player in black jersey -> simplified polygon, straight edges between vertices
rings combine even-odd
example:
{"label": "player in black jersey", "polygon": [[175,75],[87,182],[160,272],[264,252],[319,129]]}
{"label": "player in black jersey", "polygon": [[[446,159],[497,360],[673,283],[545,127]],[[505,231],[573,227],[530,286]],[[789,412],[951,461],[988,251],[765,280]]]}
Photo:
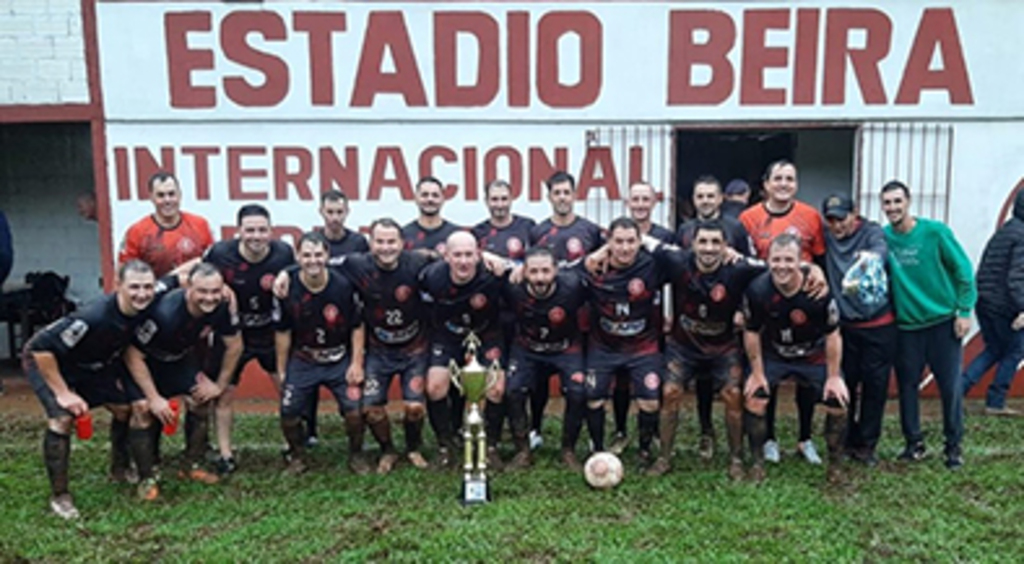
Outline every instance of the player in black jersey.
{"label": "player in black jersey", "polygon": [[746,258],[727,263],[725,233],[720,221],[710,221],[700,224],[691,250],[682,250],[675,246],[659,245],[652,251],[658,261],[666,265],[671,282],[674,311],[673,320],[665,348],[667,374],[663,388],[659,427],[660,439],[660,454],[649,470],[649,474],[660,475],[671,469],[671,460],[684,390],[706,381],[708,388],[719,393],[726,408],[726,422],[730,459],[729,475],[735,479],[742,479],[742,351],[734,320],[742,305],[743,294],[752,278],[767,271],[764,263]]}
{"label": "player in black jersey", "polygon": [[[462,419],[462,408],[450,406],[447,401],[450,386],[449,361],[453,359],[461,365],[465,358],[464,340],[472,331],[482,342],[479,352],[481,364],[486,366],[503,358],[503,340],[499,321],[500,301],[504,281],[481,266],[481,255],[473,236],[467,232],[455,232],[447,240],[444,262],[430,265],[420,273],[420,287],[424,300],[428,302],[431,321],[431,345],[430,366],[427,377],[428,414],[438,440],[438,466],[451,465],[453,437],[452,416]],[[486,429],[488,445],[488,463],[493,466],[500,465],[497,449],[503,415],[501,403],[504,392],[504,373],[487,393],[487,405],[485,409]]]}
{"label": "player in black jersey", "polygon": [[444,219],[441,214],[445,198],[441,181],[434,177],[428,176],[417,181],[415,198],[419,213],[417,218],[403,227],[402,234],[406,250],[417,250],[421,249],[433,253],[434,258],[440,258],[444,253],[447,237],[461,228]]}
{"label": "player in black jersey", "polygon": [[510,466],[514,468],[529,466],[531,462],[526,409],[526,394],[531,394],[539,386],[547,386],[550,373],[559,377],[565,404],[561,458],[570,469],[579,470],[580,466],[575,454],[575,448],[581,429],[586,402],[583,338],[579,329],[579,315],[586,303],[586,294],[580,274],[575,270],[559,270],[549,249],[539,247],[528,250],[523,268],[524,283],[506,285],[505,298],[517,321],[515,334],[512,340],[506,392],[506,399],[516,452]]}
{"label": "player in black jersey", "polygon": [[[207,431],[211,404],[229,385],[234,368],[242,352],[242,341],[238,334],[237,319],[224,299],[223,278],[215,266],[200,262],[189,271],[187,287],[161,293],[135,331],[131,344],[124,353],[124,360],[131,377],[125,380],[126,394],[132,405],[130,444],[140,478],[138,493],[143,500],[154,501],[160,496],[154,472],[155,446],[152,433],[148,431],[156,418],[161,423],[170,423],[175,416],[166,399],[185,395],[185,467],[181,473],[189,479],[209,484],[217,483],[220,478],[202,468],[207,446]],[[223,367],[214,381],[201,372],[201,364],[197,348],[208,340],[211,331],[225,341]]]}
{"label": "player in black jersey", "polygon": [[661,332],[661,287],[666,283],[665,270],[652,255],[641,249],[641,238],[638,225],[631,219],[623,217],[613,221],[609,228],[609,243],[588,259],[588,265],[600,256],[599,262],[607,259],[608,268],[601,272],[589,271],[587,278],[591,305],[590,324],[591,328],[587,353],[587,391],[588,407],[586,422],[596,451],[604,450],[604,405],[618,372],[627,372],[639,408],[638,421],[641,462],[649,461],[651,445],[658,421],[659,397],[663,364],[659,344]]}
{"label": "player in black jersey", "polygon": [[[390,425],[386,410],[390,385],[395,375],[399,377],[404,405],[404,423],[407,460],[417,468],[427,468],[427,463],[421,453],[423,420],[426,414],[424,391],[429,356],[425,312],[419,287],[419,273],[432,259],[423,254],[402,250],[401,227],[390,218],[375,220],[370,228],[370,254],[349,255],[338,268],[355,286],[363,302],[363,320],[366,326],[367,344],[363,401],[367,421],[385,452],[392,448]],[[389,458],[377,467],[381,473],[389,472],[394,461]]]}
{"label": "player in black jersey", "polygon": [[[306,470],[304,459],[306,436],[301,419],[307,413],[310,398],[318,394],[321,386],[327,387],[336,400],[344,420],[349,442],[349,468],[358,475],[371,471],[363,452],[362,386],[364,382],[364,360],[365,338],[357,296],[350,281],[327,268],[329,245],[320,233],[313,232],[302,235],[297,244],[297,254],[300,270],[292,272],[287,297],[278,302],[279,316],[275,331],[276,369],[282,388],[280,407],[281,427],[288,444],[288,472],[298,475]],[[388,441],[382,457],[396,458]]]}
{"label": "player in black jersey", "polygon": [[[231,444],[231,430],[233,419],[232,397],[242,371],[254,358],[269,375],[277,370],[274,355],[274,303],[272,289],[274,278],[279,272],[295,263],[293,249],[285,243],[271,239],[272,231],[269,212],[262,205],[248,204],[239,209],[237,216],[240,239],[217,242],[202,258],[219,269],[227,285],[234,293],[245,348],[229,387],[218,399],[216,407],[217,439],[220,456],[217,470],[223,474],[232,473],[236,467]],[[216,339],[206,373],[211,374],[220,373],[219,361],[224,357]],[[279,382],[277,378],[271,377],[276,388]]]}
{"label": "player in black jersey", "polygon": [[831,482],[839,478],[846,419],[847,389],[840,371],[842,347],[838,326],[839,315],[837,306],[832,298],[812,299],[803,287],[805,275],[799,266],[801,241],[797,235],[783,233],[775,238],[770,245],[768,259],[770,273],[761,275],[750,284],[746,292],[746,324],[744,342],[751,369],[744,387],[746,402],[745,423],[754,460],[750,478],[761,482],[765,477],[763,445],[766,439],[765,413],[770,390],[783,380],[792,377],[801,385],[812,389],[816,398],[825,404],[826,418],[825,435],[828,448],[828,475]]}
{"label": "player in black jersey", "polygon": [[51,488],[50,507],[61,518],[72,519],[80,516],[68,489],[68,472],[71,443],[70,436],[73,418],[86,415],[92,407],[105,405],[114,415],[111,425],[111,474],[114,479],[123,479],[129,467],[128,440],[130,409],[119,382],[123,369],[121,355],[144,311],[153,299],[155,279],[151,267],[140,261],[130,261],[119,267],[116,292],[91,302],[79,310],[49,325],[35,334],[26,344],[23,365],[27,379],[43,407],[47,418],[47,427],[43,442],[43,457]]}
{"label": "player in black jersey", "polygon": [[511,213],[512,188],[505,180],[494,180],[485,186],[485,198],[490,217],[472,228],[472,232],[482,250],[519,262],[523,261],[530,242],[530,232],[536,223],[531,219]]}

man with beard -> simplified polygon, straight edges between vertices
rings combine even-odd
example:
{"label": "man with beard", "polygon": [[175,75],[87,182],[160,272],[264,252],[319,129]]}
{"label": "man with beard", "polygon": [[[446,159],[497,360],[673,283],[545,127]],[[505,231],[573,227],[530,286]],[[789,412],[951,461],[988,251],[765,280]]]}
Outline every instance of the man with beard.
{"label": "man with beard", "polygon": [[116,480],[124,480],[129,467],[128,442],[130,407],[119,382],[123,368],[121,353],[130,340],[133,331],[153,299],[155,279],[151,268],[141,261],[133,260],[122,265],[118,272],[116,291],[49,325],[35,334],[26,344],[23,365],[28,381],[43,407],[47,418],[47,427],[43,442],[43,457],[51,488],[50,509],[65,520],[80,516],[68,489],[71,442],[70,435],[73,419],[86,415],[94,407],[104,404],[113,414],[111,429],[111,476]]}
{"label": "man with beard", "polygon": [[[462,420],[463,411],[452,409],[447,402],[450,384],[449,361],[454,359],[459,364],[466,359],[464,341],[473,332],[481,341],[479,362],[486,366],[503,359],[503,339],[499,322],[499,314],[503,279],[482,268],[480,252],[472,235],[467,232],[457,232],[448,237],[443,262],[428,266],[420,273],[420,287],[424,300],[430,304],[432,339],[430,366],[427,376],[428,414],[437,439],[439,448],[437,464],[442,467],[451,465],[454,434],[452,423],[453,415]],[[496,384],[486,392],[487,405],[484,412],[488,448],[487,453],[488,465],[499,466],[501,462],[497,450],[503,413],[500,409],[504,390],[504,374],[501,373]]]}
{"label": "man with beard", "polygon": [[[766,260],[770,244],[778,234],[789,233],[796,235],[800,243],[801,259],[806,262],[817,261],[820,265],[825,252],[824,229],[820,215],[815,208],[797,200],[798,187],[796,166],[789,161],[779,160],[769,164],[763,177],[766,199],[761,205],[750,207],[740,215],[740,221],[750,236],[756,256]],[[821,464],[821,459],[816,450],[812,437],[814,408],[817,401],[813,389],[799,385],[796,390],[796,402],[798,411],[799,431],[797,450],[808,463]],[[780,452],[775,432],[775,413],[777,401],[777,390],[772,389],[766,418],[767,432],[765,459],[771,462],[779,462]]]}
{"label": "man with beard", "polygon": [[149,264],[158,278],[164,276],[179,266],[201,256],[214,242],[210,227],[204,218],[181,210],[181,190],[175,175],[165,172],[157,172],[149,179],[148,186],[154,207],[154,213],[141,219],[129,227],[121,244],[118,260],[121,264],[134,259],[141,260]]}
{"label": "man with beard", "polygon": [[[169,423],[175,416],[166,399],[185,395],[185,466],[182,471],[183,476],[202,483],[213,484],[219,481],[218,477],[202,468],[206,448],[210,405],[228,386],[242,349],[241,338],[238,334],[237,319],[224,300],[223,278],[216,268],[206,263],[199,263],[192,268],[188,276],[187,289],[177,289],[161,294],[135,332],[132,343],[125,351],[124,360],[131,377],[125,381],[126,393],[132,408],[131,429],[129,433],[131,449],[139,474],[138,495],[144,501],[154,501],[160,496],[154,470],[154,441],[149,429],[154,422],[154,414],[161,423]],[[207,340],[212,330],[225,342],[222,369],[213,382],[202,371],[196,348]]]}
{"label": "man with beard", "polygon": [[472,232],[481,249],[518,262],[522,261],[529,246],[531,229],[535,226],[535,222],[531,219],[511,213],[512,189],[508,182],[496,179],[485,186],[485,199],[490,218],[473,227]]}
{"label": "man with beard", "polygon": [[441,213],[445,198],[441,181],[434,177],[428,176],[419,180],[416,185],[415,199],[419,212],[418,218],[403,227],[402,234],[406,250],[416,250],[423,249],[438,258],[444,254],[447,238],[454,232],[461,228],[441,217]]}
{"label": "man with beard", "polygon": [[[288,473],[299,474],[305,472],[305,435],[300,418],[307,413],[310,398],[318,394],[321,386],[328,388],[334,397],[344,420],[349,442],[349,467],[354,473],[365,474],[370,471],[363,452],[363,416],[361,409],[365,336],[354,288],[347,278],[331,272],[327,267],[329,244],[321,234],[313,232],[302,235],[297,245],[297,254],[300,270],[292,272],[287,296],[278,302],[280,314],[275,333],[277,373],[281,384],[280,422],[288,447]],[[396,458],[388,442],[381,457]]]}
{"label": "man with beard", "polygon": [[746,402],[746,425],[754,461],[750,476],[756,483],[764,480],[764,447],[766,428],[764,414],[770,389],[784,379],[793,378],[812,391],[816,401],[825,403],[826,419],[825,436],[828,448],[828,481],[836,481],[841,477],[839,465],[842,459],[848,393],[840,370],[842,343],[838,330],[839,312],[832,298],[813,299],[805,288],[806,275],[800,266],[801,242],[799,236],[784,233],[775,238],[769,248],[768,261],[769,271],[752,281],[745,292],[746,301],[744,343],[751,369],[744,386]]}
{"label": "man with beard", "polygon": [[512,340],[506,394],[510,421],[516,452],[509,468],[524,468],[532,463],[529,445],[526,409],[526,394],[532,394],[537,387],[547,385],[550,373],[558,375],[565,404],[563,424],[561,460],[569,468],[577,472],[581,467],[575,453],[575,447],[581,430],[586,402],[585,377],[582,337],[579,330],[578,317],[586,302],[586,294],[579,273],[574,270],[559,270],[550,250],[540,247],[527,251],[522,271],[524,282],[506,286],[505,298],[515,316],[517,330]]}
{"label": "man with beard", "polygon": [[[231,431],[233,420],[232,399],[242,371],[250,361],[255,360],[270,375],[276,371],[273,323],[276,315],[272,290],[274,278],[282,270],[295,263],[293,248],[281,241],[271,240],[272,230],[269,211],[261,205],[249,204],[240,208],[237,215],[239,239],[217,242],[206,254],[203,260],[217,267],[235,297],[244,346],[242,355],[235,369],[230,385],[218,399],[216,407],[217,439],[220,456],[217,463],[218,471],[222,475],[234,472],[237,467],[231,444]],[[215,341],[206,370],[206,374],[219,374],[224,356],[220,339]],[[278,378],[271,377],[274,384],[278,388]]]}

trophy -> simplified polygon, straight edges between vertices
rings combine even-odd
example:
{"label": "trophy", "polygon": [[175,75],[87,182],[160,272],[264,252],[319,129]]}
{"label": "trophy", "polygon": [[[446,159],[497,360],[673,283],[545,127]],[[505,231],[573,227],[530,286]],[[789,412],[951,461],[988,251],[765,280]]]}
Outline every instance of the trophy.
{"label": "trophy", "polygon": [[496,359],[487,368],[478,362],[477,352],[482,342],[472,331],[463,342],[468,360],[465,366],[458,366],[454,359],[450,361],[449,368],[452,383],[466,399],[467,410],[463,427],[464,449],[464,473],[461,499],[464,506],[485,503],[491,499],[486,474],[486,435],[480,404],[483,400],[487,391],[495,384],[499,375],[500,367]]}

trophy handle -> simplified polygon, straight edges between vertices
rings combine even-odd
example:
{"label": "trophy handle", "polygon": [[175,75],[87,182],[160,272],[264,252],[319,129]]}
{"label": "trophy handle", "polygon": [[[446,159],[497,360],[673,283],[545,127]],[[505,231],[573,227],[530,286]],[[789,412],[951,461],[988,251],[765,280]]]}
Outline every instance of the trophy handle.
{"label": "trophy handle", "polygon": [[498,360],[494,360],[488,368],[487,375],[486,385],[486,389],[490,389],[497,383],[501,369],[500,364]]}
{"label": "trophy handle", "polygon": [[450,380],[461,395],[465,394],[461,381],[461,367],[458,366],[454,359],[449,361]]}

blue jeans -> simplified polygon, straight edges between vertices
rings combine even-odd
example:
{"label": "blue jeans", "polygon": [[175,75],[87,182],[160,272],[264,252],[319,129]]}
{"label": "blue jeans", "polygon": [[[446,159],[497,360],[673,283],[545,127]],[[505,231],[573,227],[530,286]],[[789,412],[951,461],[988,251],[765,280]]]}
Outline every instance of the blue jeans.
{"label": "blue jeans", "polygon": [[1024,331],[1014,331],[1011,327],[1013,318],[993,314],[978,308],[975,312],[979,322],[984,348],[969,365],[963,375],[963,390],[964,396],[977,383],[992,366],[998,364],[994,379],[987,389],[986,406],[992,408],[1003,408],[1010,388],[1017,371],[1017,366],[1024,357]]}

